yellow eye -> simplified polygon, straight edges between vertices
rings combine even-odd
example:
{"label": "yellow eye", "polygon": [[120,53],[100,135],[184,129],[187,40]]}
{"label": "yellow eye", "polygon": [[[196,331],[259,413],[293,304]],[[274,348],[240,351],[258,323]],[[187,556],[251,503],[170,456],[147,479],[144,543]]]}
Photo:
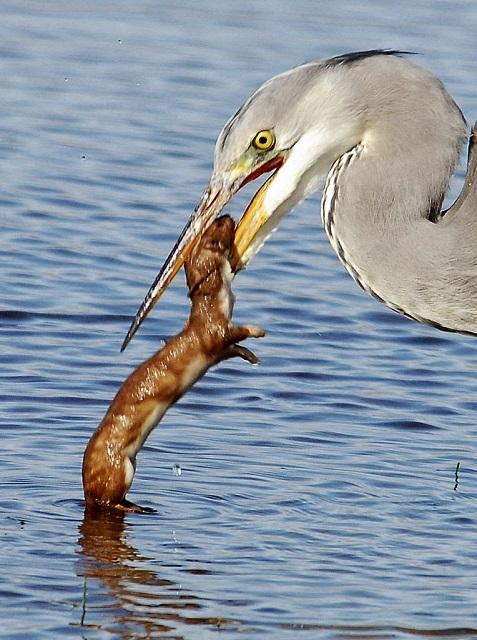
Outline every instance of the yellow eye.
{"label": "yellow eye", "polygon": [[262,151],[267,151],[273,148],[275,144],[275,137],[273,131],[269,130],[263,130],[258,132],[254,138],[252,144],[257,150]]}

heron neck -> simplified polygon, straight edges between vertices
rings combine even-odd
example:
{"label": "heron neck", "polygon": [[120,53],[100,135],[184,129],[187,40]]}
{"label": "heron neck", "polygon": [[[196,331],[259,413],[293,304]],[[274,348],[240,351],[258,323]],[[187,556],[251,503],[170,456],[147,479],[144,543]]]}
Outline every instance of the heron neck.
{"label": "heron neck", "polygon": [[358,145],[337,159],[329,172],[323,192],[322,215],[326,232],[335,251],[350,274],[363,289],[394,310],[420,321],[445,329],[465,333],[477,333],[477,235],[464,212],[458,216],[450,216],[440,220],[436,213],[440,208],[451,174],[447,166],[440,171],[434,166],[426,176],[412,173],[412,166],[419,166],[399,157],[375,153],[364,145]]}

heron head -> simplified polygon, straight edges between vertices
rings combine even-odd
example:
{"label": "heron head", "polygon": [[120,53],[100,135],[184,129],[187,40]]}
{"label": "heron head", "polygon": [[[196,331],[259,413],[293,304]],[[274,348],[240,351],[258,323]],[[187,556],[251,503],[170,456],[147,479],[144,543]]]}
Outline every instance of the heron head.
{"label": "heron head", "polygon": [[[217,140],[214,159],[214,169],[208,186],[147,295],[134,320],[123,344],[124,348],[190,254],[197,241],[230,199],[241,187],[264,174],[271,173],[253,197],[237,227],[235,241],[239,269],[245,266],[276,227],[283,216],[310,193],[315,190],[335,159],[360,141],[366,122],[366,113],[359,83],[353,83],[344,57],[306,64],[274,77],[260,87],[225,125]],[[353,54],[358,61],[365,54]]]}
{"label": "heron head", "polygon": [[266,173],[271,174],[254,195],[237,227],[235,242],[240,267],[244,267],[257,252],[285,214],[289,212],[302,200],[318,188],[321,180],[337,157],[359,142],[364,129],[365,115],[363,110],[355,108],[356,92],[352,85],[345,88],[349,81],[341,71],[324,61],[306,64],[273,78],[258,89],[224,127],[216,142],[213,178],[232,184],[231,195],[239,188]]}

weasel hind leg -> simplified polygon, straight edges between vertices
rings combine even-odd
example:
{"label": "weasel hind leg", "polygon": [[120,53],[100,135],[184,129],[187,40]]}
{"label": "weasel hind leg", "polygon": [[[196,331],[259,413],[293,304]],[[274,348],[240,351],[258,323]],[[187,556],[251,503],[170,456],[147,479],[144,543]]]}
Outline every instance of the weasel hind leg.
{"label": "weasel hind leg", "polygon": [[127,512],[144,513],[155,513],[157,510],[150,507],[143,507],[127,500],[124,498],[117,506],[117,508]]}

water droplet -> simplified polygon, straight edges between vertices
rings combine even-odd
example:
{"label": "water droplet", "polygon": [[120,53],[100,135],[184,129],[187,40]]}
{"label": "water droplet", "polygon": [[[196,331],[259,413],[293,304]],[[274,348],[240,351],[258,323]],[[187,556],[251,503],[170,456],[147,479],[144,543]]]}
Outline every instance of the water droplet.
{"label": "water droplet", "polygon": [[178,464],[174,464],[172,469],[175,476],[180,476],[182,472],[181,466]]}

